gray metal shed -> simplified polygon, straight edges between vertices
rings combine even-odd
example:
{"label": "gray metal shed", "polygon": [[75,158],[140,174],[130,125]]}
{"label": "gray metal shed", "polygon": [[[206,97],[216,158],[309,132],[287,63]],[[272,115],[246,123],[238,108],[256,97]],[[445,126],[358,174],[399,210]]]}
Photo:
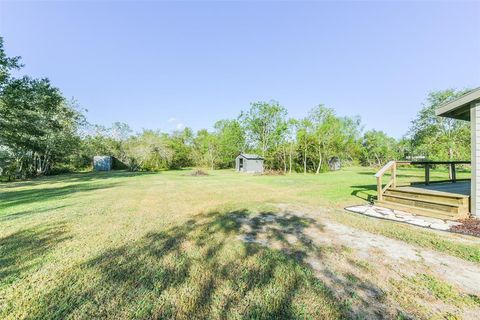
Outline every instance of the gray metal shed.
{"label": "gray metal shed", "polygon": [[260,156],[255,154],[251,154],[241,153],[236,159],[235,163],[236,163],[236,172],[257,173],[263,173],[264,169],[264,158]]}
{"label": "gray metal shed", "polygon": [[341,169],[341,162],[339,158],[337,157],[332,157],[328,162],[329,170],[332,171],[336,171]]}
{"label": "gray metal shed", "polygon": [[112,157],[110,156],[94,156],[93,161],[93,167],[95,171],[110,171],[112,168],[112,162],[113,164]]}

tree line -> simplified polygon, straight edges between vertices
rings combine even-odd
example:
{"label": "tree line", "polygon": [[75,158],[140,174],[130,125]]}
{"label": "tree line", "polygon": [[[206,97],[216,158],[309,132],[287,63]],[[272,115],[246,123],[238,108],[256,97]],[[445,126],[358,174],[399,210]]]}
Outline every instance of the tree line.
{"label": "tree line", "polygon": [[434,111],[437,106],[466,92],[466,90],[447,90],[430,93],[409,130],[402,139],[397,140],[380,131],[372,130],[364,131],[360,117],[343,117],[336,114],[335,110],[321,104],[314,106],[303,119],[289,118],[287,109],[276,101],[254,102],[234,119],[217,120],[212,130],[201,129],[196,132],[189,128],[166,133],[159,130],[145,130],[135,134],[127,124],[117,122],[108,127],[91,124],[87,121],[85,113],[75,100],[66,99],[60,90],[51,84],[48,79],[37,79],[27,76],[16,78],[12,76],[12,71],[23,68],[20,57],[8,57],[3,48],[3,40],[0,36],[0,175],[9,179],[22,178],[89,169],[94,155],[109,155],[114,157],[130,170],[147,170],[152,171],[196,166],[217,169],[233,167],[236,156],[242,152],[257,153],[264,157],[266,169],[286,172],[318,173],[329,170],[329,160],[338,159],[345,165],[379,166],[392,159],[466,160],[470,157],[470,135],[468,122],[436,117]]}

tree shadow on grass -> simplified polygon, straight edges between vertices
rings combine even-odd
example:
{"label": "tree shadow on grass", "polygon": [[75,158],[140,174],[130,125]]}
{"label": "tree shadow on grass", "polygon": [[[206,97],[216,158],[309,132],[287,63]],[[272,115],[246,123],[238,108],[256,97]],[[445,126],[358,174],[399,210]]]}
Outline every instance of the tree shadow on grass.
{"label": "tree shadow on grass", "polygon": [[110,171],[98,172],[74,173],[67,176],[62,177],[62,181],[77,182],[85,182],[102,180],[123,178],[136,177],[142,176],[153,175],[158,174],[158,172],[136,171],[120,170],[114,170]]}
{"label": "tree shadow on grass", "polygon": [[380,168],[376,169],[377,168],[372,168],[370,172],[370,170],[366,171],[359,171],[354,173],[354,174],[363,175],[368,175],[372,177],[373,179],[375,174]]}
{"label": "tree shadow on grass", "polygon": [[28,217],[42,213],[47,212],[52,212],[56,210],[61,209],[66,207],[66,205],[59,205],[61,206],[47,207],[41,209],[29,210],[28,210],[12,213],[1,215],[0,216],[0,222],[3,221],[7,221],[19,219],[26,217]]}
{"label": "tree shadow on grass", "polygon": [[123,170],[112,170],[114,171],[102,172],[83,172],[64,174],[40,177],[29,180],[7,182],[2,184],[1,187],[5,189],[9,189],[13,188],[31,186],[36,186],[45,184],[52,185],[59,183],[76,182],[87,182],[103,180],[142,176],[148,175],[157,174],[157,172],[135,172]]}
{"label": "tree shadow on grass", "polygon": [[78,183],[59,187],[53,187],[37,188],[16,190],[2,193],[0,204],[0,210],[7,209],[11,209],[16,206],[24,205],[34,203],[39,203],[51,200],[64,198],[72,194],[97,190],[115,187],[121,183],[118,182],[111,182],[107,183],[100,183],[90,184],[86,183],[82,184]]}
{"label": "tree shadow on grass", "polygon": [[289,319],[300,318],[333,319],[352,315],[324,283],[318,279],[307,260],[313,257],[321,262],[325,252],[323,247],[316,245],[306,230],[312,228],[321,233],[324,227],[312,219],[286,213],[263,212],[255,215],[245,209],[226,213],[215,212],[201,215],[162,232],[150,233],[133,243],[109,250],[77,267],[61,279],[56,286],[39,299],[31,314],[31,318],[40,319],[78,317],[137,319],[173,319],[237,318],[260,319]]}
{"label": "tree shadow on grass", "polygon": [[376,199],[376,195],[371,194],[372,192],[376,192],[378,186],[374,185],[354,185],[356,186],[350,186],[350,188],[354,190],[351,193],[351,195],[363,200],[368,201],[366,202],[373,203]]}
{"label": "tree shadow on grass", "polygon": [[20,279],[25,274],[29,272],[43,264],[44,258],[55,246],[69,238],[66,233],[62,225],[58,224],[41,227],[37,227],[21,230],[0,239],[0,283],[2,286],[11,284]]}

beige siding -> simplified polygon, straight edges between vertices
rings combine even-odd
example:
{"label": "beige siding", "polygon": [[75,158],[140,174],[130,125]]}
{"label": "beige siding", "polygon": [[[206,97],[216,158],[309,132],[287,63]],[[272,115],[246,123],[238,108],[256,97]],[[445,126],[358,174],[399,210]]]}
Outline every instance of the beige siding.
{"label": "beige siding", "polygon": [[471,201],[472,213],[480,219],[480,103],[476,103],[471,110],[471,118],[472,140],[472,153],[471,157],[472,163],[472,178]]}

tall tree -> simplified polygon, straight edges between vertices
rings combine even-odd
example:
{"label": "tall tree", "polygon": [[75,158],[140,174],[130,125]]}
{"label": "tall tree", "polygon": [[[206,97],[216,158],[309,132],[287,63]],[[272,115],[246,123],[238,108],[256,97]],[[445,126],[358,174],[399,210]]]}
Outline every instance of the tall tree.
{"label": "tall tree", "polygon": [[173,168],[177,168],[188,167],[193,165],[193,160],[192,153],[194,141],[194,134],[192,130],[187,127],[182,130],[174,131],[171,135],[169,139],[170,146],[173,151],[173,158],[170,167]]}
{"label": "tall tree", "polygon": [[4,49],[4,42],[3,37],[0,36],[0,90],[1,90],[3,86],[7,83],[10,77],[10,73],[12,70],[19,69],[23,66],[20,62],[21,57],[18,56],[14,57],[8,57],[5,52]]}
{"label": "tall tree", "polygon": [[338,117],[333,109],[327,108],[323,105],[319,105],[310,111],[309,117],[313,126],[313,133],[315,141],[314,145],[317,162],[316,169],[316,174],[318,174],[322,168],[327,168],[329,160],[333,157],[337,157],[341,159],[346,158],[351,158],[352,154],[355,150],[356,143],[358,139],[360,120],[358,117],[354,118],[346,117]]}
{"label": "tall tree", "polygon": [[286,120],[287,110],[276,101],[271,101],[270,103],[262,102],[258,102],[252,103],[250,108],[247,112],[242,112],[239,118],[246,132],[248,141],[252,144],[252,147],[260,152],[262,156],[266,158],[267,162],[270,166],[273,164],[274,153],[282,136],[285,132],[287,128]]}
{"label": "tall tree", "polygon": [[131,171],[143,170],[156,171],[162,169],[167,169],[173,158],[173,152],[166,136],[159,131],[145,130],[140,134],[129,138],[125,142],[123,158],[121,160],[128,166]]}
{"label": "tall tree", "polygon": [[203,129],[198,131],[196,136],[194,140],[194,149],[193,147],[195,161],[197,165],[202,166],[207,166],[214,170],[219,162],[219,145],[218,136],[214,133],[209,133],[207,130]]}
{"label": "tall tree", "polygon": [[372,166],[379,166],[389,161],[398,159],[399,155],[396,141],[394,138],[390,137],[382,131],[371,130],[366,132],[365,133],[362,140],[363,153],[362,156],[363,163]]}
{"label": "tall tree", "polygon": [[292,173],[294,157],[294,153],[296,144],[296,119],[289,119],[286,123],[286,128],[285,132],[281,137],[279,144],[279,149],[278,156],[283,166],[284,173]]}
{"label": "tall tree", "polygon": [[305,175],[307,172],[307,164],[309,157],[309,153],[311,149],[314,142],[313,127],[312,122],[307,118],[297,121],[296,122],[297,144],[300,152],[303,165],[303,171]]}
{"label": "tall tree", "polygon": [[440,105],[458,97],[470,90],[460,90],[448,89],[429,93],[423,108],[419,112],[411,125],[408,135],[412,142],[412,146],[416,155],[422,155],[432,160],[462,160],[469,159],[470,155],[470,134],[469,123],[465,121],[436,116],[435,111]]}
{"label": "tall tree", "polygon": [[63,97],[58,88],[53,87],[47,79],[32,79],[28,77],[9,81],[2,91],[0,107],[0,140],[3,145],[13,150],[17,157],[16,161],[19,173],[23,175],[34,174],[47,174],[53,163],[60,160],[75,148],[78,143],[78,126],[84,119],[81,113],[69,104]]}
{"label": "tall tree", "polygon": [[245,134],[238,120],[220,120],[215,123],[214,127],[217,138],[218,146],[219,159],[218,163],[221,168],[226,168],[231,167],[235,164],[235,159],[239,154],[245,150]]}
{"label": "tall tree", "polygon": [[329,153],[332,153],[333,145],[340,132],[340,121],[335,115],[333,109],[327,108],[323,105],[319,105],[310,111],[309,118],[311,119],[313,127],[313,133],[315,140],[314,148],[316,149],[316,152],[318,164],[316,168],[316,175],[320,172],[323,162],[328,160]]}

